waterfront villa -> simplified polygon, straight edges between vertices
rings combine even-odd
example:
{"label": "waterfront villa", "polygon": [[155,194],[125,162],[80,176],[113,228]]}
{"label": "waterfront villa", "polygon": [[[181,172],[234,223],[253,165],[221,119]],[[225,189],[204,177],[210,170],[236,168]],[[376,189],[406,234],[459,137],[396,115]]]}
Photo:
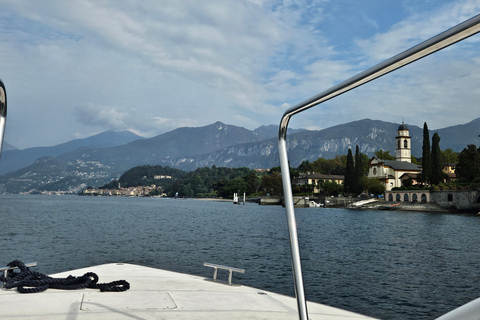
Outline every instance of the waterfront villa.
{"label": "waterfront villa", "polygon": [[345,177],[342,175],[334,175],[315,173],[305,172],[307,173],[300,173],[299,176],[293,179],[292,182],[295,185],[304,185],[308,184],[314,186],[314,193],[319,193],[321,186],[321,182],[327,181],[332,182],[339,184],[343,184]]}

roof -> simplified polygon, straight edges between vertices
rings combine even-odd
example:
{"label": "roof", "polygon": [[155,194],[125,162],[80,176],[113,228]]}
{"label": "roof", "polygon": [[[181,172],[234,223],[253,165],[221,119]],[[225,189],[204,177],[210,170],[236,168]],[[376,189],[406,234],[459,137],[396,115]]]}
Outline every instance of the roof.
{"label": "roof", "polygon": [[316,173],[310,174],[306,174],[302,173],[304,174],[300,174],[299,178],[321,179],[328,180],[344,180],[346,176],[342,175],[335,175]]}
{"label": "roof", "polygon": [[408,171],[421,171],[421,166],[416,164],[410,163],[405,161],[387,160],[379,160],[384,163],[385,166],[389,166],[395,170]]}
{"label": "roof", "polygon": [[410,178],[413,179],[418,179],[419,177],[419,175],[418,174],[410,173],[405,173],[398,179],[405,180]]}
{"label": "roof", "polygon": [[403,123],[399,126],[398,131],[404,130],[408,130],[408,127],[402,122]]}

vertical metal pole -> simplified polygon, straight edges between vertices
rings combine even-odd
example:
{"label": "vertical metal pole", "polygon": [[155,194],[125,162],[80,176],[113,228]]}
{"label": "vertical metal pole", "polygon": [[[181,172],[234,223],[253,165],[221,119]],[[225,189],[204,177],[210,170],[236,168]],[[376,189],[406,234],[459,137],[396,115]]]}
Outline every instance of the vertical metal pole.
{"label": "vertical metal pole", "polygon": [[288,226],[290,237],[290,241],[292,257],[292,263],[294,280],[295,292],[296,293],[298,310],[300,320],[308,320],[308,314],[304,289],[303,279],[299,246],[298,241],[296,222],[294,210],[292,191],[291,188],[290,175],[285,137],[279,137],[279,151],[284,195]]}

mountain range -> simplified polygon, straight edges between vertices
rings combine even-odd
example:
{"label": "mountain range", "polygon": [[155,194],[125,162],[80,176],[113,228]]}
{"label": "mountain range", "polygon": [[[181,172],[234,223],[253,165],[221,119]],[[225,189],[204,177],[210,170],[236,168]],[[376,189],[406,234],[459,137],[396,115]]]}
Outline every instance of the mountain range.
{"label": "mountain range", "polygon": [[109,131],[103,132],[84,139],[77,139],[57,145],[49,147],[37,147],[20,150],[5,142],[3,148],[3,152],[0,161],[0,175],[20,169],[33,163],[38,159],[46,156],[55,157],[62,154],[82,147],[99,148],[106,148],[125,144],[135,140],[143,139],[144,138],[129,131],[115,131],[111,130]]}
{"label": "mountain range", "polygon": [[[188,170],[214,165],[232,167],[269,168],[279,165],[277,145],[278,126],[273,125],[261,127],[253,130],[217,122],[203,127],[184,127],[150,138],[143,138],[127,131],[119,132],[109,131],[84,139],[74,140],[57,146],[4,151],[0,160],[0,188],[0,193],[9,193],[64,190],[77,191],[89,185],[99,186],[119,177],[123,172],[134,166],[148,164],[158,164]],[[399,124],[376,120],[364,119],[316,131],[306,130],[289,130],[287,140],[290,164],[295,167],[305,160],[313,161],[321,157],[329,159],[347,153],[349,148],[354,149],[357,144],[361,152],[371,156],[381,148],[395,155],[395,139]],[[480,118],[465,124],[432,131],[430,136],[437,131],[441,138],[440,145],[442,150],[449,148],[458,153],[469,144],[477,144]],[[422,155],[423,128],[408,125],[412,139],[412,154],[418,157]]]}

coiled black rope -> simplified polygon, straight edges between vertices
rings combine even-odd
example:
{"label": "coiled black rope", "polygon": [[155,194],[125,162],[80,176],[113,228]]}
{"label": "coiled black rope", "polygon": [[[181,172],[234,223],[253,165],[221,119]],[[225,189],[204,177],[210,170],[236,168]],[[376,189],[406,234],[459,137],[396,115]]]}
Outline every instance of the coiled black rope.
{"label": "coiled black rope", "polygon": [[0,280],[5,283],[4,288],[7,289],[17,288],[17,291],[21,293],[35,293],[44,291],[49,288],[56,289],[71,290],[89,288],[98,289],[102,292],[110,291],[111,292],[120,292],[128,290],[130,288],[130,284],[125,280],[120,280],[107,283],[98,283],[99,277],[93,272],[86,273],[82,276],[78,277],[71,276],[71,275],[66,278],[53,278],[41,273],[29,270],[23,262],[18,260],[14,260],[7,265],[11,267],[17,267],[21,272],[16,272],[13,270],[9,270],[6,277],[3,275],[0,276]]}

